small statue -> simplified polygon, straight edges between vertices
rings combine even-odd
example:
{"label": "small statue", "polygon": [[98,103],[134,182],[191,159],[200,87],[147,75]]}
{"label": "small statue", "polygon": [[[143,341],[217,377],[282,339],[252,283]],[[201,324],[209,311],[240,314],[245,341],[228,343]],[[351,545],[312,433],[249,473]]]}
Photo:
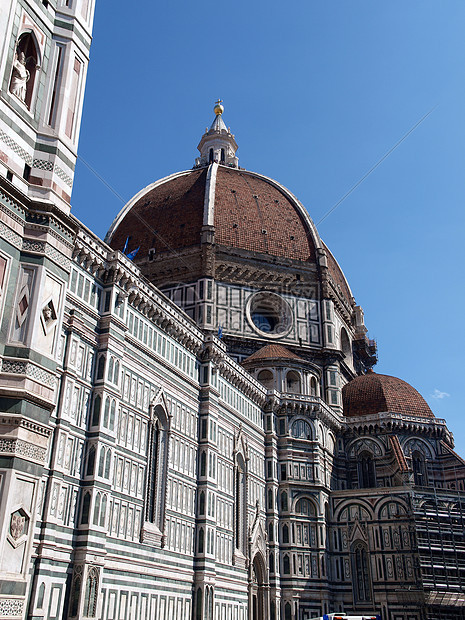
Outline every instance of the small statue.
{"label": "small statue", "polygon": [[26,67],[26,58],[24,52],[20,52],[13,63],[13,69],[10,87],[10,92],[24,102],[26,101],[26,84],[30,78],[30,74]]}

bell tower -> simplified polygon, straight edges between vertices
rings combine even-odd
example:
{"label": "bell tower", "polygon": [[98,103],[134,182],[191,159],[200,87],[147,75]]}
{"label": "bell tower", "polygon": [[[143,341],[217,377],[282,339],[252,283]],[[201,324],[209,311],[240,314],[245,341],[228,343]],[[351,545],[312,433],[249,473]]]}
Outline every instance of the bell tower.
{"label": "bell tower", "polygon": [[4,0],[0,13],[0,175],[33,201],[51,202],[65,212],[69,212],[77,149],[94,11],[94,0],[40,0],[19,2],[15,0]]}

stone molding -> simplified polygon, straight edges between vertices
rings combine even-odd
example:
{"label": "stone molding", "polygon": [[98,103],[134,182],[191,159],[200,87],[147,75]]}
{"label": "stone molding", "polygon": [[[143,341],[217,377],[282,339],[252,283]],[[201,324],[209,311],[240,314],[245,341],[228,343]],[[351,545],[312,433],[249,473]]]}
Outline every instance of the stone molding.
{"label": "stone molding", "polygon": [[0,237],[5,240],[21,251],[23,242],[21,235],[17,233],[0,221]]}
{"label": "stone molding", "polygon": [[9,359],[1,359],[1,372],[7,374],[14,374],[23,375],[37,381],[54,390],[56,382],[56,378],[55,374],[28,361]]}
{"label": "stone molding", "polygon": [[45,464],[47,453],[47,449],[43,447],[18,439],[0,438],[0,454],[7,455],[15,455],[36,461],[42,464]]}
{"label": "stone molding", "polygon": [[0,617],[5,618],[11,618],[22,617],[23,613],[24,603],[24,599],[12,598],[10,599],[6,598],[0,598]]}

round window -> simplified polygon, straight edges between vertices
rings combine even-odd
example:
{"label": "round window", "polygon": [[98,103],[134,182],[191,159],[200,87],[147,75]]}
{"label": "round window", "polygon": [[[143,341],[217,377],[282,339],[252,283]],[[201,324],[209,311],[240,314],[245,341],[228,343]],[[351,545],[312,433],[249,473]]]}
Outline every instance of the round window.
{"label": "round window", "polygon": [[288,303],[281,297],[275,293],[265,292],[261,292],[252,296],[249,300],[246,311],[249,322],[254,329],[262,335],[264,334],[273,338],[278,338],[287,334],[290,330],[292,326],[292,312]]}

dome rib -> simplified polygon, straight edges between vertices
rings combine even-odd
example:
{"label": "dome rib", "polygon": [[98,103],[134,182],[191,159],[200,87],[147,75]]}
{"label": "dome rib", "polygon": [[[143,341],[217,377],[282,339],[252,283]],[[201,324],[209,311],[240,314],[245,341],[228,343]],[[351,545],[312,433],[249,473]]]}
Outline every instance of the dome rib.
{"label": "dome rib", "polygon": [[106,242],[116,249],[122,249],[128,236],[132,237],[131,243],[141,247],[136,262],[145,259],[154,245],[156,254],[201,245],[202,226],[214,226],[216,244],[220,246],[264,254],[292,260],[318,262],[322,243],[311,219],[301,203],[283,186],[263,175],[215,163],[174,174],[147,186],[125,205],[113,222],[105,238]]}

